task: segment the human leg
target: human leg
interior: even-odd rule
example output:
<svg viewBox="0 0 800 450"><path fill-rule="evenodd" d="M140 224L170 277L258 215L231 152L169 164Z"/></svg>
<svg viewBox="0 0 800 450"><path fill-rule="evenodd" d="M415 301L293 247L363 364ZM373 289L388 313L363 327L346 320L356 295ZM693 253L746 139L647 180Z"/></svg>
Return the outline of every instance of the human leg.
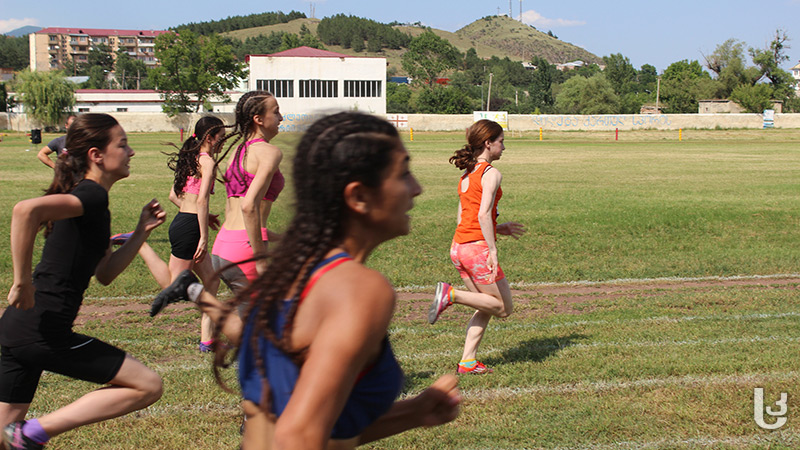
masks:
<svg viewBox="0 0 800 450"><path fill-rule="evenodd" d="M110 386L104 387L89 393L70 404L38 419L42 427L51 437L81 426L121 416L134 411L142 409L152 404L161 397L163 388L160 376L129 355L126 355L123 363L116 375L109 382Z"/></svg>
<svg viewBox="0 0 800 450"><path fill-rule="evenodd" d="M171 278L169 266L161 259L152 247L151 247L145 241L139 249L139 255L141 256L149 270L159 285L162 289L170 284Z"/></svg>
<svg viewBox="0 0 800 450"><path fill-rule="evenodd" d="M203 283L204 291L216 298L220 281L212 265L210 255L206 255L199 263L195 265L195 271ZM202 312L201 323L201 344L211 342L213 334L213 322L207 313Z"/></svg>

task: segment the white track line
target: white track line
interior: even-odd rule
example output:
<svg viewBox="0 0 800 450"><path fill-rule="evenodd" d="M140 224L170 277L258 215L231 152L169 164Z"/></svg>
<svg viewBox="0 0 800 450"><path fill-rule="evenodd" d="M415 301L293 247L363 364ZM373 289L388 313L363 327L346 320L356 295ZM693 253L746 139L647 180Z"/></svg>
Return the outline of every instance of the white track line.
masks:
<svg viewBox="0 0 800 450"><path fill-rule="evenodd" d="M670 340L654 341L606 342L581 343L564 345L540 345L527 347L532 351L573 350L590 350L604 348L634 348L657 347L661 349L672 346L688 346L697 345L710 346L734 344L765 343L800 343L800 337L774 336L762 337L758 336L749 338L703 339L679 341ZM397 359L401 361L410 361L432 359L446 357L455 357L461 354L461 350L454 349L445 351L425 353L397 354ZM481 349L481 354L490 355L505 352L508 348L499 348L489 346Z"/></svg>

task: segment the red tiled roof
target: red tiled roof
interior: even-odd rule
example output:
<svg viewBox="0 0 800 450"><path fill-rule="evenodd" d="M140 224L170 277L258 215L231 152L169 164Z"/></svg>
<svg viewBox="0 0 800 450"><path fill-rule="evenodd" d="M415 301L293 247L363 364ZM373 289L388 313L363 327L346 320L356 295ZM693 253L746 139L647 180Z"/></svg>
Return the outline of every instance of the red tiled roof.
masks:
<svg viewBox="0 0 800 450"><path fill-rule="evenodd" d="M36 32L36 34L80 34L92 36L137 36L154 37L170 31L164 30L130 30L108 29L74 28L48 27Z"/></svg>
<svg viewBox="0 0 800 450"><path fill-rule="evenodd" d="M330 51L312 48L305 46L299 47L272 54L262 55L247 55L248 61L250 56L285 57L315 57L319 58L323 57L338 58L352 58L353 56Z"/></svg>
<svg viewBox="0 0 800 450"><path fill-rule="evenodd" d="M145 93L155 93L160 92L155 90L129 90L107 89L76 89L75 92L78 93L122 93L126 94Z"/></svg>

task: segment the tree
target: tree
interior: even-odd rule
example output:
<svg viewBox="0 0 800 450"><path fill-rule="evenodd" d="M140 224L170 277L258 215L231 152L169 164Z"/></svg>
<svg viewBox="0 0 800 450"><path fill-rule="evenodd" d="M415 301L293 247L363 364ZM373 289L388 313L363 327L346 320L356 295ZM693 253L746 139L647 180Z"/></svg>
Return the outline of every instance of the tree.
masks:
<svg viewBox="0 0 800 450"><path fill-rule="evenodd" d="M794 82L793 77L786 71L780 68L780 65L790 59L785 50L791 48L786 44L789 39L785 31L779 29L775 31L775 36L766 49L759 49L751 48L750 51L753 61L760 70L764 77L768 79L772 86L775 98L784 100L790 96L793 92L792 86Z"/></svg>
<svg viewBox="0 0 800 450"><path fill-rule="evenodd" d="M724 91L724 87L720 81L711 79L711 77L696 60L691 61L683 60L671 64L663 73L661 88L661 99L665 105L664 110L668 113L697 113L700 99L722 98Z"/></svg>
<svg viewBox="0 0 800 450"><path fill-rule="evenodd" d="M411 90L407 84L399 84L390 82L386 84L386 98L387 106L386 108L388 113L411 113L412 111L410 106L411 94Z"/></svg>
<svg viewBox="0 0 800 450"><path fill-rule="evenodd" d="M139 59L135 59L122 50L117 50L114 69L114 77L123 89L153 89L153 85L148 77L149 69L145 63Z"/></svg>
<svg viewBox="0 0 800 450"><path fill-rule="evenodd" d="M602 73L588 78L579 76L571 78L564 82L559 93L556 98L555 109L561 114L612 114L617 112L619 107L619 96L615 93L611 84Z"/></svg>
<svg viewBox="0 0 800 450"><path fill-rule="evenodd" d="M63 74L57 71L33 72L26 70L18 74L14 86L16 91L20 96L20 100L24 104L26 113L45 126L59 124L64 116L70 112L75 103L74 90L74 85L66 80Z"/></svg>
<svg viewBox="0 0 800 450"><path fill-rule="evenodd" d="M546 59L536 56L532 58L531 63L537 68L532 71L532 81L529 86L530 102L533 110L539 109L542 112L550 112L555 102L553 94L552 87L558 74L558 70L555 65L550 64Z"/></svg>
<svg viewBox="0 0 800 450"><path fill-rule="evenodd" d="M161 66L150 70L149 78L161 93L165 101L162 110L169 115L185 112L198 111L208 97L214 96L226 99L225 91L234 88L244 76L243 64L236 61L230 46L223 44L218 35L200 36L186 29L180 35L173 33L164 33L156 38L155 55L161 62Z"/></svg>
<svg viewBox="0 0 800 450"><path fill-rule="evenodd" d="M448 114L462 114L471 113L474 109L471 101L467 95L461 90L446 86L434 85L435 86L426 87L421 91L417 100L417 108L419 113Z"/></svg>
<svg viewBox="0 0 800 450"><path fill-rule="evenodd" d="M282 35L282 42L279 51L283 51L295 48L302 46L301 45L300 37L298 35L291 33L287 33Z"/></svg>
<svg viewBox="0 0 800 450"><path fill-rule="evenodd" d="M615 92L619 95L625 94L634 90L633 85L636 81L637 72L627 57L625 57L620 53L604 56L603 60L606 66L604 73L607 79L611 84Z"/></svg>
<svg viewBox="0 0 800 450"><path fill-rule="evenodd" d="M0 35L0 67L9 68L16 70L22 70L29 65L29 41L28 36L19 37L15 37Z"/></svg>
<svg viewBox="0 0 800 450"><path fill-rule="evenodd" d="M773 92L770 86L762 83L754 85L741 85L734 89L730 96L730 100L734 101L743 107L747 112L756 113L760 113L772 107L772 96Z"/></svg>
<svg viewBox="0 0 800 450"><path fill-rule="evenodd" d="M428 85L432 85L436 79L447 71L457 67L461 59L461 54L451 43L428 30L411 41L408 51L402 56L402 67L413 78L425 81Z"/></svg>

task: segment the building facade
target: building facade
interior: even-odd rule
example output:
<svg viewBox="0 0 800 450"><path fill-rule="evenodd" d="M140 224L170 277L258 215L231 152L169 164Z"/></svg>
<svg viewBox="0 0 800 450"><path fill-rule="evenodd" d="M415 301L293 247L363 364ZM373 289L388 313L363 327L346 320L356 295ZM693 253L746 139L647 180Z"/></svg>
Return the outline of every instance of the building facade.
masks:
<svg viewBox="0 0 800 450"><path fill-rule="evenodd" d="M45 71L63 69L67 61L71 60L77 64L84 64L88 62L89 51L99 44L105 44L114 52L121 49L134 59L139 59L149 66L153 66L157 64L155 56L155 39L158 35L168 32L164 30L129 30L49 27L29 35L29 42L30 68L34 71Z"/></svg>
<svg viewBox="0 0 800 450"><path fill-rule="evenodd" d="M357 57L306 47L300 47L269 55L248 55L246 60L249 68L248 90L267 90L276 96L284 117L281 127L286 131L300 130L306 122L318 115L340 111L357 111L379 115L386 114L386 58Z"/></svg>
<svg viewBox="0 0 800 450"><path fill-rule="evenodd" d="M800 63L799 63L790 69L793 77L795 81L795 88L796 96L800 97Z"/></svg>

